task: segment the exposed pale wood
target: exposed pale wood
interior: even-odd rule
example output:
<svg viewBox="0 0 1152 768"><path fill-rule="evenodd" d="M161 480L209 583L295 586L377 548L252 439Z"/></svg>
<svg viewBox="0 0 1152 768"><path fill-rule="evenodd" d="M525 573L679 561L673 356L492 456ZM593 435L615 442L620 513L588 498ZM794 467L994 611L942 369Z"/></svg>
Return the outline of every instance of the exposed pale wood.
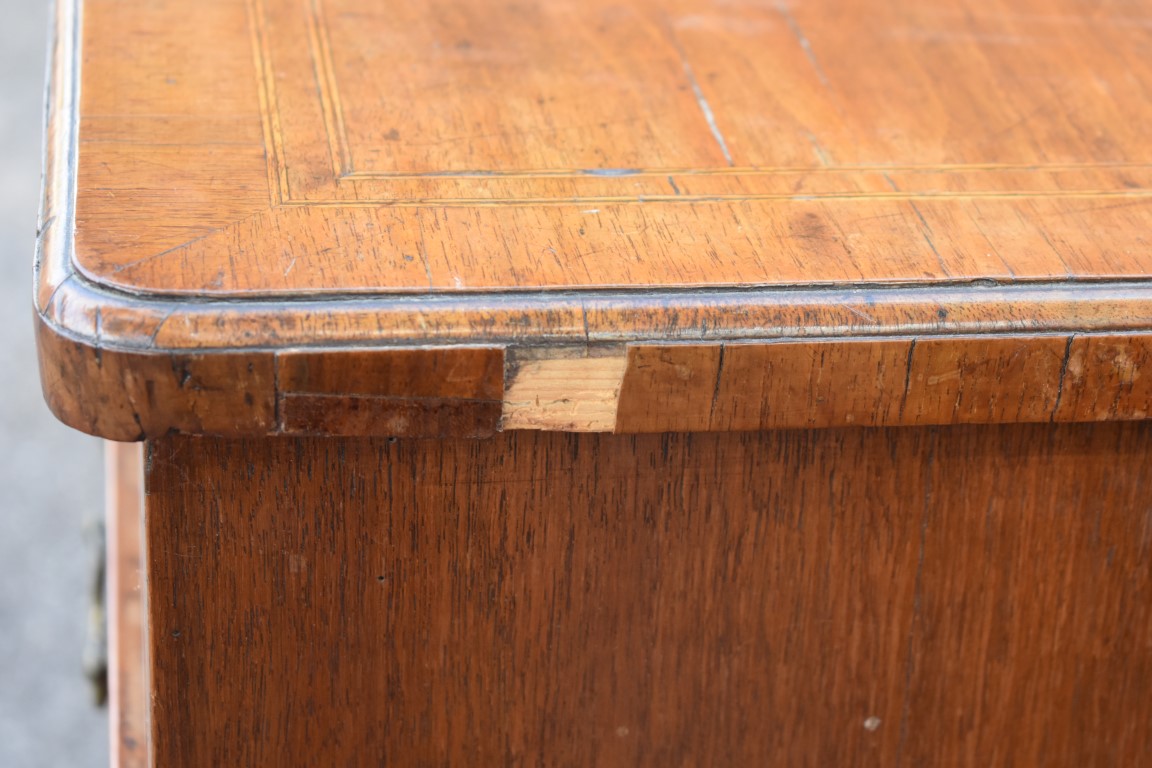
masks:
<svg viewBox="0 0 1152 768"><path fill-rule="evenodd" d="M154 744L158 766L247 765L954 765L1139 766L1152 762L1152 526L1147 497L1152 425L1145 423L626 436L515 432L484 441L246 440L170 437L150 443L148 538Z"/></svg>
<svg viewBox="0 0 1152 768"><path fill-rule="evenodd" d="M504 397L502 427L506 430L535 429L577 432L610 432L615 430L620 389L628 362L626 354L622 350L603 357L563 357L520 361L514 372Z"/></svg>
<svg viewBox="0 0 1152 768"><path fill-rule="evenodd" d="M107 603L107 623L109 658L109 718L111 753L110 764L114 768L144 768L149 765L147 715L148 689L145 617L145 583L143 537L144 517L144 476L143 445L110 443L105 444L106 479Z"/></svg>

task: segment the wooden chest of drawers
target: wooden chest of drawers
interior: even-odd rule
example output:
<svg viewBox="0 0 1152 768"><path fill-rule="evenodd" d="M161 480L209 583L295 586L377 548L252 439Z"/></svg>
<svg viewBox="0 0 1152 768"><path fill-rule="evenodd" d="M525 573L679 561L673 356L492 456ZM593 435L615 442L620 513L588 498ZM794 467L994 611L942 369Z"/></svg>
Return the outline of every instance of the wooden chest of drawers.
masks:
<svg viewBox="0 0 1152 768"><path fill-rule="evenodd" d="M110 440L115 760L122 765L1152 765L1152 430L1152 164L1152 7L1067 0L845 2L365 0L60 0L48 113L48 155L35 287L45 399L62 421Z"/></svg>

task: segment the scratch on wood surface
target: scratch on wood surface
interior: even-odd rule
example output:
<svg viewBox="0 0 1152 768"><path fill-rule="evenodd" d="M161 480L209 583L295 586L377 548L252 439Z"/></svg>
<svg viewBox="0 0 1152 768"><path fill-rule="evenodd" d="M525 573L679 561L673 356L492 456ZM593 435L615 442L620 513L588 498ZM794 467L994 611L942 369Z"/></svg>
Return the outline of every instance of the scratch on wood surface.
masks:
<svg viewBox="0 0 1152 768"><path fill-rule="evenodd" d="M806 136L812 147L814 152L822 166L829 168L833 166L834 162L831 156L811 131L805 131Z"/></svg>
<svg viewBox="0 0 1152 768"><path fill-rule="evenodd" d="M943 274L948 277L951 273L946 266L942 257L933 240L931 228L918 206L913 200L908 203L919 220L922 227L922 234L927 244L935 256Z"/></svg>
<svg viewBox="0 0 1152 768"><path fill-rule="evenodd" d="M1045 230L1041 228L1036 228L1037 231L1056 257L1064 269L1066 275L1070 278L1074 276L1074 273L1065 260L1062 254Z"/></svg>
<svg viewBox="0 0 1152 768"><path fill-rule="evenodd" d="M838 305L852 314L869 323L876 324L876 319L867 313L854 307L850 304L846 302L840 302Z"/></svg>
<svg viewBox="0 0 1152 768"><path fill-rule="evenodd" d="M730 167L735 165L725 139L719 127L712 109L705 96L699 82L683 48L673 36L672 41L678 53L683 69L691 87L700 110L727 163Z"/></svg>
<svg viewBox="0 0 1152 768"><path fill-rule="evenodd" d="M810 41L805 34L783 0L779 0L776 4L777 10L784 19L790 30L796 38L800 46L815 72L822 85L829 88L831 84L816 56Z"/></svg>
<svg viewBox="0 0 1152 768"><path fill-rule="evenodd" d="M935 256L942 271L945 276L949 276L950 272L945 265L944 261L933 240L931 234L931 228L921 211L914 201L909 197L909 204L917 217L921 225L921 232L925 241ZM886 171L882 176L894 192L901 192L899 187Z"/></svg>
<svg viewBox="0 0 1152 768"><path fill-rule="evenodd" d="M435 287L427 251L425 227L422 217L418 224L419 228L420 242L420 253L422 262L430 289L434 289Z"/></svg>
<svg viewBox="0 0 1152 768"><path fill-rule="evenodd" d="M1056 397L1050 417L1050 421L1054 422L1062 401L1072 348L1076 334L1070 334L1066 343L1058 380Z"/></svg>
<svg viewBox="0 0 1152 768"><path fill-rule="evenodd" d="M164 326L167 322L178 309L183 309L179 304L173 304L161 318L150 335L149 340L149 348L157 348L157 339Z"/></svg>
<svg viewBox="0 0 1152 768"><path fill-rule="evenodd" d="M717 404L720 399L721 387L722 387L725 355L725 345L720 345L717 358L717 365L713 391L709 411L709 416L708 423L712 425Z"/></svg>
<svg viewBox="0 0 1152 768"><path fill-rule="evenodd" d="M906 361L906 368L904 382L904 390L901 399L898 415L898 420L903 422L906 405L911 382L913 357L918 339L914 337L911 340L908 349Z"/></svg>
<svg viewBox="0 0 1152 768"><path fill-rule="evenodd" d="M975 227L978 233L984 238L991 250L991 255L994 255L1001 263L1004 267L1006 271L1012 278L1016 278L1016 272L1005 258L1004 258L996 244L984 229L980 221L974 213L969 212L968 217ZM978 215L979 211L979 206L973 202L973 209Z"/></svg>

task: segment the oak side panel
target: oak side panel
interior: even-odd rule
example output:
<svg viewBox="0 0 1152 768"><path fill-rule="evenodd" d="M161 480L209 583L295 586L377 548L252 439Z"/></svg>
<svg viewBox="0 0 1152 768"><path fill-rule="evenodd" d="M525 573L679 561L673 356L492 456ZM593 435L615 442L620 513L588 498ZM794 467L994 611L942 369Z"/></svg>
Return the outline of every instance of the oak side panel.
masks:
<svg viewBox="0 0 1152 768"><path fill-rule="evenodd" d="M109 701L110 765L114 768L144 768L149 765L147 719L148 685L146 666L144 560L143 556L144 476L143 445L107 442L105 446L106 487L107 597L107 623L109 658Z"/></svg>
<svg viewBox="0 0 1152 768"><path fill-rule="evenodd" d="M841 430L623 436L518 432L476 442L295 438L243 441L172 436L149 442L147 527L153 695L152 734L158 765L989 765L1138 765L1152 759L1152 511L1147 492L1152 430L1146 423Z"/></svg>

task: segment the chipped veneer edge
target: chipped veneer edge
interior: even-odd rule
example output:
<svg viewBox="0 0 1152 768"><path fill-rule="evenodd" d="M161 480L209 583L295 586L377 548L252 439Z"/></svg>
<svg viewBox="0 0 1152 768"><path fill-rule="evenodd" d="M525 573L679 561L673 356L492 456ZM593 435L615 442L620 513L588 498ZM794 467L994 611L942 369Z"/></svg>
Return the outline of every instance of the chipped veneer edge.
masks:
<svg viewBox="0 0 1152 768"><path fill-rule="evenodd" d="M618 353L605 357L573 357L527 360L520 363L506 385L503 407L502 430L546 430L580 432L611 432L615 430L621 387L627 365L626 353L622 348Z"/></svg>

